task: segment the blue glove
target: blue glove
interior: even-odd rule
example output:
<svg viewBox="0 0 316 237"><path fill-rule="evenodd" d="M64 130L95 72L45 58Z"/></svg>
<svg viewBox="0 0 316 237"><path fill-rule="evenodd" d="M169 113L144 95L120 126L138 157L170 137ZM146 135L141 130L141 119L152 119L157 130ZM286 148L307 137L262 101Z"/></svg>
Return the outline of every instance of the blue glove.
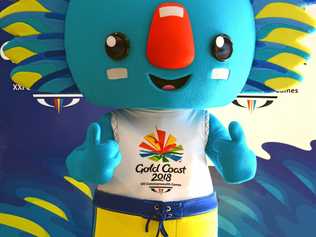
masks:
<svg viewBox="0 0 316 237"><path fill-rule="evenodd" d="M256 155L248 148L243 130L241 126L236 122L232 122L229 127L229 133L232 140L216 139L213 144L213 149L217 157L216 158L220 167L218 167L224 179L228 183L242 183L252 179L256 175L257 164Z"/></svg>
<svg viewBox="0 0 316 237"><path fill-rule="evenodd" d="M80 147L76 149L67 157L66 164L70 176L77 180L93 184L104 184L108 182L112 179L116 167L120 164L121 160L121 155L119 150L119 146L117 142L113 140L108 140L104 143L101 143L101 126L97 123L93 123L88 127L87 133L86 142Z"/></svg>

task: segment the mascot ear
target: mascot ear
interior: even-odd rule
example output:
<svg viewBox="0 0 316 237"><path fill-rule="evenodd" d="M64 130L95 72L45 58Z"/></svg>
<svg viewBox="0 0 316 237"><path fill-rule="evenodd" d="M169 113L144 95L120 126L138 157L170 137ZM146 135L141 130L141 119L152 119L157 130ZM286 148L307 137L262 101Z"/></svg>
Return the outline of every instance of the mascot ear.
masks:
<svg viewBox="0 0 316 237"><path fill-rule="evenodd" d="M311 49L302 43L302 39L307 37L310 33L314 31L316 27L316 18L314 18L306 11L304 7L309 4L316 3L316 0L286 0L282 1L276 0L252 0L255 14L256 29L257 39L255 57L250 75L246 85L242 93L261 92L273 92L285 90L290 88L301 82L303 78L302 71L302 67L310 56Z"/></svg>
<svg viewBox="0 0 316 237"><path fill-rule="evenodd" d="M20 0L9 6L0 12L0 27L5 31L14 36L12 40L3 46L3 54L10 59L12 63L18 65L11 71L11 78L17 84L41 92L53 93L74 92L78 91L73 80L66 61L64 43L64 39L65 17L68 4L67 0Z"/></svg>

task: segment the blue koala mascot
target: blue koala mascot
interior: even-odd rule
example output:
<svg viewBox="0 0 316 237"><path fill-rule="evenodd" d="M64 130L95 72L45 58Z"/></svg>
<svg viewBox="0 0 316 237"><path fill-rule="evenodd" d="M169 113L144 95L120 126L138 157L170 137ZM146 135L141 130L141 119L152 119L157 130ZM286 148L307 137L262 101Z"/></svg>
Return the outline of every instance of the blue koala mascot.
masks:
<svg viewBox="0 0 316 237"><path fill-rule="evenodd" d="M230 104L240 92L255 93L275 92L291 87L302 80L302 74L295 69L297 65L304 64L311 50L299 41L315 29L316 21L305 10L304 6L315 1L291 0L177 0L173 2L154 0L145 2L122 0L91 1L81 0L18 0L0 13L0 27L15 37L2 47L3 54L17 65L10 74L13 82L43 93L67 93L79 90L92 104L115 109L112 113L105 114L100 120L90 125L87 131L86 140L67 157L66 164L71 176L80 181L99 185L94 197L95 211L94 237L116 236L121 237L216 237L218 226L217 201L208 167L209 158L227 183L238 184L251 180L256 174L257 165L256 156L247 145L244 131L237 122L232 122L227 129L206 109Z"/></svg>

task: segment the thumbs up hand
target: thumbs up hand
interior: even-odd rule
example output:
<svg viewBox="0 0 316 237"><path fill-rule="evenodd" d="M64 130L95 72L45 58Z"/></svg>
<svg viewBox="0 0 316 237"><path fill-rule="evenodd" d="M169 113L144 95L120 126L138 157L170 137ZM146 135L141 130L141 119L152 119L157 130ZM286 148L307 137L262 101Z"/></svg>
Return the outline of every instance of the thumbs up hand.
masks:
<svg viewBox="0 0 316 237"><path fill-rule="evenodd" d="M231 137L231 140L225 140L219 139L215 140L213 144L213 148L217 155L217 158L221 167L222 174L226 182L231 183L241 183L252 179L255 175L257 167L257 162L255 154L248 148L243 130L241 126L236 122L232 122L229 127L229 133Z"/></svg>
<svg viewBox="0 0 316 237"><path fill-rule="evenodd" d="M98 123L94 123L89 126L87 132L86 141L82 146L74 150L67 158L66 163L70 176L71 176L79 181L81 181L93 184L104 184L110 181L112 178L115 170L121 161L121 155L119 150L119 146L117 142L113 140L108 140L104 143L101 142L101 128Z"/></svg>

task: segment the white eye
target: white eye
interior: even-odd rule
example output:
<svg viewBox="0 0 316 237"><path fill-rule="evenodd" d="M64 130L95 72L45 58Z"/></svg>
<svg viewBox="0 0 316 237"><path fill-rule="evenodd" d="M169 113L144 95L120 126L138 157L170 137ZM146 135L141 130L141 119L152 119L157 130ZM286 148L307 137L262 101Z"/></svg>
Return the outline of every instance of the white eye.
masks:
<svg viewBox="0 0 316 237"><path fill-rule="evenodd" d="M232 56L233 52L233 43L229 36L224 34L219 34L213 39L210 45L211 46L210 48L212 56L217 60L221 62L223 62L227 60Z"/></svg>
<svg viewBox="0 0 316 237"><path fill-rule="evenodd" d="M223 36L218 36L216 39L216 46L219 48L223 48L225 44L225 40Z"/></svg>
<svg viewBox="0 0 316 237"><path fill-rule="evenodd" d="M4 51L4 47L10 42L8 41L3 44L2 45L0 49L0 54L2 59L7 61L10 60L5 54Z"/></svg>
<svg viewBox="0 0 316 237"><path fill-rule="evenodd" d="M117 42L117 41L115 37L111 35L111 36L108 37L106 41L108 47L112 48L116 46Z"/></svg>

